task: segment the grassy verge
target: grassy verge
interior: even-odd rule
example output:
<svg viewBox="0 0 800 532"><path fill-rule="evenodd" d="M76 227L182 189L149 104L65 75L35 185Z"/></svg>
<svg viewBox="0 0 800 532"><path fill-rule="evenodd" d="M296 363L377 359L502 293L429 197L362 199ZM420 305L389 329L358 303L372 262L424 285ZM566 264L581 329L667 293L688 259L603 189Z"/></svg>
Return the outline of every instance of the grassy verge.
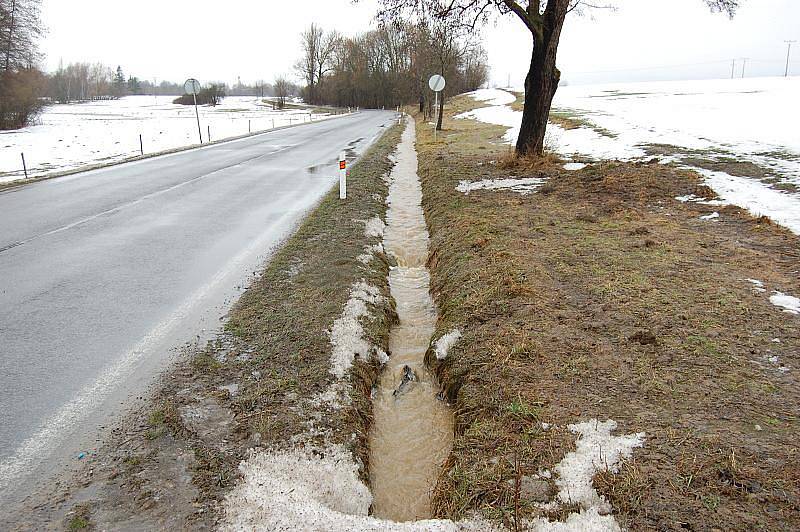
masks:
<svg viewBox="0 0 800 532"><path fill-rule="evenodd" d="M645 443L616 475L604 471L594 478L594 487L611 502L620 524L631 529L784 530L800 528L800 389L800 319L773 306L768 300L771 290L800 294L800 240L788 231L736 208L679 203L674 197L691 193L713 198L696 174L657 164L599 164L569 173L553 157L537 162L514 160L506 148L490 141L498 136L497 126L446 118L444 130L434 142L430 126L418 120L418 147L426 217L431 236L432 289L441 313L437 336L457 326L464 334L443 362L428 356L456 411L455 445L433 497L436 516L457 519L477 511L512 528L521 519L542 516L561 518L571 507L545 511L537 503L552 499L557 487L548 479L535 496L519 496L516 479L552 469L576 443L566 425L595 418L617 420L620 434L646 432ZM549 179L537 193L525 196L506 191L473 191L467 196L454 190L459 181L513 176ZM763 280L767 293L755 292L749 278ZM710 223L699 218L717 209L722 217ZM451 107L463 111L470 103L451 100Z"/></svg>
<svg viewBox="0 0 800 532"><path fill-rule="evenodd" d="M314 400L332 383L329 330L342 311L354 282L364 280L380 290L387 301L372 307L370 319L363 319L364 332L370 344L387 349L389 327L396 317L389 294L387 257L378 252L368 265L357 259L367 245L377 244L378 238L365 235L365 221L377 216L384 218L388 185L382 177L394 166L389 157L400 140L400 126L393 126L350 169L347 201L338 200L338 189L331 191L276 253L229 314L224 333L204 347L193 349L185 361L163 377L148 405L130 416L96 455L91 456L77 478L30 503L34 506L9 528L30 529L44 528L60 522L67 528L92 527L99 529L208 529L218 523L220 503L238 477L237 465L254 449L292 446L292 438L310 431L347 446L361 462L364 479L368 461L367 434L371 420L370 390L378 376L377 361L357 359L348 376L352 403L336 411Z"/></svg>

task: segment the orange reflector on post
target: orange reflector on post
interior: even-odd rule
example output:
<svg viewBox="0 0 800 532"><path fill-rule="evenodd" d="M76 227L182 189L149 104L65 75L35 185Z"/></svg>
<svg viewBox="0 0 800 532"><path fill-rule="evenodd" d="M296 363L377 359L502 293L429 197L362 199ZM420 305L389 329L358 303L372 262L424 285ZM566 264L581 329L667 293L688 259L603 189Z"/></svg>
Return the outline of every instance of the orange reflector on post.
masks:
<svg viewBox="0 0 800 532"><path fill-rule="evenodd" d="M340 170L345 170L346 168L346 160L342 160L339 162L339 166Z"/></svg>

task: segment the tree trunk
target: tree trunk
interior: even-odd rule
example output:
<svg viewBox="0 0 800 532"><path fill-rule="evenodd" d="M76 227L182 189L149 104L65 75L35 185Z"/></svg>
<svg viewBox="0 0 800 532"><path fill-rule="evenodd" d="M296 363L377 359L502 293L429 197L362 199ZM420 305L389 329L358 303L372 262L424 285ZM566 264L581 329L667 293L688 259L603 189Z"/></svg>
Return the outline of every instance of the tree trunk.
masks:
<svg viewBox="0 0 800 532"><path fill-rule="evenodd" d="M552 102L560 80L560 72L556 66L557 49L568 5L568 0L553 0L543 15L541 34L533 33L534 43L529 71L525 83L525 98L521 128L515 149L519 155L543 155L545 134Z"/></svg>
<svg viewBox="0 0 800 532"><path fill-rule="evenodd" d="M10 69L10 57L12 49L12 44L15 28L15 18L16 0L13 0L10 15L10 21L6 51L4 70L7 73Z"/></svg>

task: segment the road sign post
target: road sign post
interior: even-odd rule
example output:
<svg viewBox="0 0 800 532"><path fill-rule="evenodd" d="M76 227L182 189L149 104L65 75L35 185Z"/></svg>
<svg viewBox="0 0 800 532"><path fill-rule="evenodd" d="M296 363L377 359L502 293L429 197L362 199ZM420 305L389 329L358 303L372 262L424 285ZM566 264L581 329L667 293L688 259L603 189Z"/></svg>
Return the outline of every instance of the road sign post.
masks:
<svg viewBox="0 0 800 532"><path fill-rule="evenodd" d="M429 79L429 86L431 90L435 92L435 102L436 116L434 128L434 137L436 140L439 120L441 119L441 112L439 108L439 99L440 93L446 88L446 81L443 76L436 74Z"/></svg>
<svg viewBox="0 0 800 532"><path fill-rule="evenodd" d="M185 81L184 88L186 94L192 94L193 98L196 115L197 125L200 143L201 144L203 143L202 136L202 132L199 119L199 113L197 103L197 94L201 88L199 81L193 78L190 78Z"/></svg>
<svg viewBox="0 0 800 532"><path fill-rule="evenodd" d="M345 152L341 152L339 160L339 196L341 200L346 199L347 191L347 167L346 156Z"/></svg>

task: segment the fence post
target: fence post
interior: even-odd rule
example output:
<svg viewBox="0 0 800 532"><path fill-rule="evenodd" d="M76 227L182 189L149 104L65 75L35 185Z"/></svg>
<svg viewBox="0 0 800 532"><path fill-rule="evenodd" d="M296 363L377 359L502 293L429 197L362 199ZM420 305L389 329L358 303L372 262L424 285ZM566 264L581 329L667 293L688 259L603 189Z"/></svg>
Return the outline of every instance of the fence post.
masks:
<svg viewBox="0 0 800 532"><path fill-rule="evenodd" d="M140 146L140 152L142 156L144 155L143 148L143 143L142 136L143 135L139 134Z"/></svg>
<svg viewBox="0 0 800 532"><path fill-rule="evenodd" d="M28 179L28 175L26 163L24 155L24 153L21 153L21 155L23 166L24 171L25 179Z"/></svg>

